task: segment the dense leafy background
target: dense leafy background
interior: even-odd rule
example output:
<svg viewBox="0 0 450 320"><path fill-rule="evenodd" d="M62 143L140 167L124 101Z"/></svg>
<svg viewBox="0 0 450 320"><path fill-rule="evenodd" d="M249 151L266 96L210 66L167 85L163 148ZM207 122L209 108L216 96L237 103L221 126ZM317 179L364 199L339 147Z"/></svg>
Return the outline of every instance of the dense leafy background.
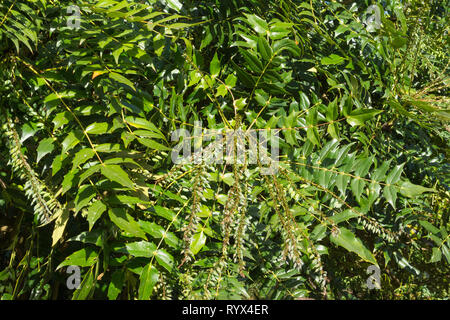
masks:
<svg viewBox="0 0 450 320"><path fill-rule="evenodd" d="M81 10L80 28L73 29L74 16L68 13L66 0L1 1L0 5L0 142L0 299L290 299L447 298L449 285L449 110L449 5L448 1L397 0L379 1L381 27L367 26L369 1L259 1L255 0L209 1L73 1ZM248 164L171 163L170 151L178 142L171 141L171 132L181 127L198 136L198 120L207 129L253 129L278 133L280 146L279 171L273 175L263 174L267 164ZM82 285L75 291L66 288L66 268L74 264L82 269ZM369 290L366 285L368 266L377 264L381 270L381 289Z"/></svg>

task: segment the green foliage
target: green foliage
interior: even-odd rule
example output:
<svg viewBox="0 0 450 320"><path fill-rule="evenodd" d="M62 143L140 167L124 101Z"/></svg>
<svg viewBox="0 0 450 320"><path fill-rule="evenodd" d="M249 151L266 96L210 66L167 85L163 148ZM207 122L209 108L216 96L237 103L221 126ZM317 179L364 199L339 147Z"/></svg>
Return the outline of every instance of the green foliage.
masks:
<svg viewBox="0 0 450 320"><path fill-rule="evenodd" d="M79 28L71 27L65 1L29 1L7 0L0 3L0 130L0 299L252 299L289 299L448 298L448 276L450 259L449 226L449 79L448 6L418 0L382 2L379 28L366 27L370 1L217 1L112 1L77 0L81 15ZM193 134L185 140L192 149L202 143L207 157L221 140L203 140L198 121L209 129L269 132L279 140L278 171L267 174L272 158L260 152L259 162L211 163L203 160L174 164L170 154L179 142L170 140L175 129L186 129ZM66 287L66 266L80 266L82 273L81 286L73 292ZM371 264L381 267L381 290L368 290L366 270ZM250 138L233 144L256 145Z"/></svg>

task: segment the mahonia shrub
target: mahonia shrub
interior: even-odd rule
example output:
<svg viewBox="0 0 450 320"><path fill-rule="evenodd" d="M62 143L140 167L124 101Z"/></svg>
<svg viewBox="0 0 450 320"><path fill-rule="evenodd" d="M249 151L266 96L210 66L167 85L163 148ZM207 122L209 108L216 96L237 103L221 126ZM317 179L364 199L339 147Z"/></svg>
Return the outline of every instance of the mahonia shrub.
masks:
<svg viewBox="0 0 450 320"><path fill-rule="evenodd" d="M449 80L448 5L439 1L309 1L209 0L205 1L153 0L146 1L84 0L70 2L54 0L4 0L0 5L0 131L0 298L5 299L293 299L448 298L449 250ZM368 270L378 270L381 278L376 289L370 290ZM69 287L68 270L80 270L80 286ZM180 162L172 155L194 150ZM226 156L220 161L217 150Z"/></svg>

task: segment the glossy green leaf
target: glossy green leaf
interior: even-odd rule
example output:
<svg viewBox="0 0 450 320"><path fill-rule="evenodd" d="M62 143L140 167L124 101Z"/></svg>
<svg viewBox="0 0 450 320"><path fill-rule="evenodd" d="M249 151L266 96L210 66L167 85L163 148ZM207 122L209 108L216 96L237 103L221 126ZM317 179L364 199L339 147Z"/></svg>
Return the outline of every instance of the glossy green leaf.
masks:
<svg viewBox="0 0 450 320"><path fill-rule="evenodd" d="M94 123L89 125L85 130L88 134L104 134L108 132L108 127L109 127L108 123L104 122L100 122L102 123Z"/></svg>
<svg viewBox="0 0 450 320"><path fill-rule="evenodd" d="M121 293L124 283L125 278L125 274L122 270L118 270L113 273L111 277L111 281L108 287L108 291L107 295L109 300L116 300L120 293Z"/></svg>
<svg viewBox="0 0 450 320"><path fill-rule="evenodd" d="M109 72L109 77L114 80L120 83L128 86L136 90L136 89L132 82L122 75L117 73L111 72L110 74Z"/></svg>
<svg viewBox="0 0 450 320"><path fill-rule="evenodd" d="M356 253L359 257L366 261L375 265L379 265L373 255L364 245L361 240L354 235L350 230L340 227L337 235L331 234L329 239L335 244L343 247L349 251Z"/></svg>
<svg viewBox="0 0 450 320"><path fill-rule="evenodd" d="M101 167L101 171L104 176L112 181L116 182L125 187L132 188L130 189L134 188L134 184L132 180L131 180L126 172L118 165L104 165Z"/></svg>
<svg viewBox="0 0 450 320"><path fill-rule="evenodd" d="M273 51L278 55L281 51L285 50L289 52L295 57L301 57L302 55L302 49L293 40L287 39L284 39L274 42L273 47Z"/></svg>
<svg viewBox="0 0 450 320"><path fill-rule="evenodd" d="M80 187L78 191L74 201L75 207L75 212L79 211L83 208L88 205L88 204L97 194L96 190L95 189L92 185L82 185L84 186Z"/></svg>
<svg viewBox="0 0 450 320"><path fill-rule="evenodd" d="M69 220L70 214L69 216L69 211L66 207L65 209L60 209L57 215L57 219L56 219L54 228L52 236L52 246L55 246L57 243L62 237L65 229Z"/></svg>
<svg viewBox="0 0 450 320"><path fill-rule="evenodd" d="M217 77L219 75L220 71L220 62L218 57L217 52L216 52L211 62L210 67L210 73L213 78Z"/></svg>
<svg viewBox="0 0 450 320"><path fill-rule="evenodd" d="M83 280L80 285L80 288L75 291L73 295L72 300L84 300L88 299L91 295L94 289L95 283L93 273L93 269L91 268L85 276Z"/></svg>
<svg viewBox="0 0 450 320"><path fill-rule="evenodd" d="M36 162L39 163L41 159L52 152L53 152L54 148L54 139L52 138L48 138L43 140L39 143L39 145L37 149L37 158Z"/></svg>
<svg viewBox="0 0 450 320"><path fill-rule="evenodd" d="M248 22L256 32L262 34L266 34L268 31L269 33L269 27L266 21L255 15L245 14Z"/></svg>
<svg viewBox="0 0 450 320"><path fill-rule="evenodd" d="M272 49L267 41L264 37L259 37L258 40L258 51L261 55L264 60L267 61L271 60L273 54Z"/></svg>
<svg viewBox="0 0 450 320"><path fill-rule="evenodd" d="M433 247L432 250L432 255L430 261L432 263L438 262L441 261L442 255L441 249L440 251L439 248Z"/></svg>
<svg viewBox="0 0 450 320"><path fill-rule="evenodd" d="M149 148L156 150L164 151L168 151L172 150L170 148L159 143L153 140L144 138L138 138L138 141L143 145Z"/></svg>
<svg viewBox="0 0 450 320"><path fill-rule="evenodd" d="M149 263L142 271L141 276L140 274L139 295L139 299L142 300L149 300L152 294L154 287L158 281L159 277L159 273L157 269Z"/></svg>
<svg viewBox="0 0 450 320"><path fill-rule="evenodd" d="M122 230L134 236L139 238L146 239L145 234L141 229L139 225L124 209L118 208L113 208L108 211L110 219L116 225Z"/></svg>
<svg viewBox="0 0 450 320"><path fill-rule="evenodd" d="M343 63L345 60L346 59L342 57L335 54L331 54L330 56L322 58L321 60L321 64L324 65L334 65Z"/></svg>
<svg viewBox="0 0 450 320"><path fill-rule="evenodd" d="M382 112L383 111L378 110L368 109L359 109L355 110L349 114L348 114L346 118L348 123L352 126L362 126L364 125L366 121L370 120L378 114Z"/></svg>
<svg viewBox="0 0 450 320"><path fill-rule="evenodd" d="M135 242L127 244L126 245L126 249L129 254L135 257L145 257L150 258L156 255L156 245L150 242L145 241L141 241L139 242Z"/></svg>
<svg viewBox="0 0 450 320"><path fill-rule="evenodd" d="M74 158L72 161L73 165L73 169L75 169L83 164L87 161L91 159L95 154L95 153L92 149L88 148L84 148L86 149L81 149L80 151L76 153Z"/></svg>
<svg viewBox="0 0 450 320"><path fill-rule="evenodd" d="M425 192L438 192L433 188L428 188L413 184L409 181L404 181L400 186L400 193L405 196L408 197L413 198L424 193Z"/></svg>
<svg viewBox="0 0 450 320"><path fill-rule="evenodd" d="M196 254L202 249L206 242L207 237L206 236L203 231L197 233L193 236L192 241L190 248L193 254Z"/></svg>
<svg viewBox="0 0 450 320"><path fill-rule="evenodd" d="M63 153L67 152L73 148L78 144L79 144L83 136L81 132L77 131L71 131L67 136L62 143L62 153Z"/></svg>
<svg viewBox="0 0 450 320"><path fill-rule="evenodd" d="M89 224L89 231L91 231L95 223L107 209L106 205L100 200L98 200L91 204L87 212L87 220Z"/></svg>
<svg viewBox="0 0 450 320"><path fill-rule="evenodd" d="M72 266L88 267L94 265L97 261L98 254L92 248L88 247L75 252L67 257L66 257L64 261L60 263L56 269L57 270L65 266Z"/></svg>

